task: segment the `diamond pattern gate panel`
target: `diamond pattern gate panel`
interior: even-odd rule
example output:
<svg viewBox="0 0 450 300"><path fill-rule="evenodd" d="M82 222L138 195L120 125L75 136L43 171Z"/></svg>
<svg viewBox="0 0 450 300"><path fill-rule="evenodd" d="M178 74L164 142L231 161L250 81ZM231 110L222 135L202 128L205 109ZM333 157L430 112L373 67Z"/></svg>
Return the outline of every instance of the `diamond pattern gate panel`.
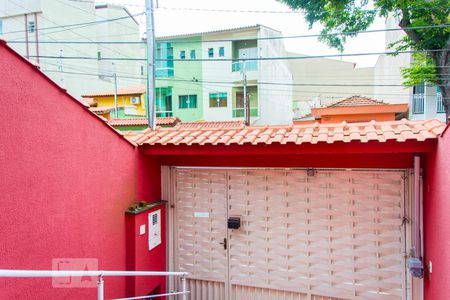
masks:
<svg viewBox="0 0 450 300"><path fill-rule="evenodd" d="M320 170L310 177L305 170L229 170L228 175L228 194L229 216L241 216L243 226L237 230L230 230L229 269L230 299L372 299L405 299L404 235L402 226L404 195L404 173L391 171L372 171Z"/></svg>
<svg viewBox="0 0 450 300"><path fill-rule="evenodd" d="M226 175L224 171L177 169L176 173L175 202L175 265L177 270L189 272L187 282L188 288L191 292L190 299L217 300L225 299L226 295L225 289L228 269L227 252L221 243L227 235Z"/></svg>

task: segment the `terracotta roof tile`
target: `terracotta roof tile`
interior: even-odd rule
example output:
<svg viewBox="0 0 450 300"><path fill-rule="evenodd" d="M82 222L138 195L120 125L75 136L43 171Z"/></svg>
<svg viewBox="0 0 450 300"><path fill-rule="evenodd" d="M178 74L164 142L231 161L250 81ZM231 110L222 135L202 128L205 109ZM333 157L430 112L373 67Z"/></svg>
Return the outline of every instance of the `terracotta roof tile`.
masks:
<svg viewBox="0 0 450 300"><path fill-rule="evenodd" d="M355 95L338 101L332 104L327 106L328 107L340 107L357 106L378 105L386 105L387 103L382 102L384 101L376 100L371 98L360 96Z"/></svg>
<svg viewBox="0 0 450 300"><path fill-rule="evenodd" d="M112 126L144 126L148 125L148 119L146 118L122 118L118 119L111 119L108 123ZM161 118L156 118L156 124L160 126L167 125L173 125L178 124L179 120L177 117L159 117Z"/></svg>
<svg viewBox="0 0 450 300"><path fill-rule="evenodd" d="M115 109L113 108L115 107L104 106L101 106L97 107L89 107L89 110L93 112L93 113L100 114L104 114L109 112Z"/></svg>
<svg viewBox="0 0 450 300"><path fill-rule="evenodd" d="M132 132L124 133L125 137L138 144L158 145L211 145L252 144L256 145L277 143L282 144L308 144L346 142L358 141L365 143L371 141L385 142L391 140L399 142L410 140L424 141L424 140L437 138L444 129L446 124L436 119L421 121L412 121L404 120L398 121L354 123L348 124L344 122L337 124L313 124L282 126L254 126L246 127L241 123L232 125L228 122L181 123L171 128L158 128L154 130L148 129L143 132Z"/></svg>

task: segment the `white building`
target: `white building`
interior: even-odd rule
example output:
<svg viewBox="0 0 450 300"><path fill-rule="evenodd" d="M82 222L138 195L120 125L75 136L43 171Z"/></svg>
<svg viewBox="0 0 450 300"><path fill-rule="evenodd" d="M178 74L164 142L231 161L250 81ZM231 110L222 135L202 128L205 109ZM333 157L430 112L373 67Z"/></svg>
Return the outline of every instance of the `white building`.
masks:
<svg viewBox="0 0 450 300"><path fill-rule="evenodd" d="M227 29L215 31L162 37L157 38L157 58L162 59L161 64L157 62L156 79L156 100L157 116L175 116L184 121L194 121L198 120L213 121L220 121L243 120L245 112L244 105L244 69L247 80L246 90L250 105L250 123L258 125L273 124L291 124L293 115L292 110L292 76L289 70L286 60L264 60L269 58L286 56L283 39L265 39L267 38L281 36L280 32L262 25L255 25L246 27Z"/></svg>
<svg viewBox="0 0 450 300"><path fill-rule="evenodd" d="M293 59L289 61L289 65L293 78L294 84L292 93L295 118L300 118L309 114L312 108L325 106L339 100L344 99L356 95L364 96L369 98L373 98L374 90L373 91L374 68L370 67L358 68L355 63L335 59L321 58L310 58L306 59ZM305 55L294 53L289 53L289 56L296 57L304 57Z"/></svg>
<svg viewBox="0 0 450 300"><path fill-rule="evenodd" d="M221 82L226 83L233 82L226 87L222 84L225 93L232 95L233 100L225 107L211 107L209 101L203 101L203 107L205 120L213 121L224 120L224 116L228 116L227 120L243 118L244 114L243 79L244 67L247 79L247 92L250 104L250 112L252 124L264 125L269 124L289 124L292 120L292 95L291 90L292 76L285 60L244 60L248 58L269 58L286 56L283 40L279 39L266 39L264 38L281 36L280 32L261 25L251 27L220 31L203 35L202 50L202 57L210 57L209 49L219 49L223 47L225 53L223 58L230 60L221 62L213 61L205 61L202 65L203 82L218 82L214 88L219 88ZM209 99L210 90L203 89L203 99ZM220 52L216 56L220 58Z"/></svg>
<svg viewBox="0 0 450 300"><path fill-rule="evenodd" d="M378 60L375 66L374 79L374 94L376 98L382 99L389 103L409 103L409 119L416 120L421 120L425 119L438 118L445 122L445 114L441 94L436 86L424 84L419 85L412 88L406 88L402 85L404 81L401 72L402 68L406 68L411 65L412 55L408 53L403 53L396 56L388 55L381 55ZM386 51L392 51L392 49L388 49L388 45L394 42L401 40L406 34L402 31L386 31L385 38ZM386 28L399 28L397 19L389 16L386 20ZM384 84L396 85L398 86L381 86Z"/></svg>
<svg viewBox="0 0 450 300"><path fill-rule="evenodd" d="M40 0L0 0L0 28L2 37L18 52L36 63L51 78L75 97L101 89L112 88L111 74L115 71L119 74L119 85L135 85L141 82L139 78L124 78L140 76L140 63L131 61L116 62L114 67L111 61L101 61L105 57L141 57L141 45L123 45L111 44L97 45L97 41L139 41L139 25L124 7L105 5L95 6L94 1ZM120 18L119 20L109 21L106 20ZM86 57L95 59L85 59L80 57Z"/></svg>

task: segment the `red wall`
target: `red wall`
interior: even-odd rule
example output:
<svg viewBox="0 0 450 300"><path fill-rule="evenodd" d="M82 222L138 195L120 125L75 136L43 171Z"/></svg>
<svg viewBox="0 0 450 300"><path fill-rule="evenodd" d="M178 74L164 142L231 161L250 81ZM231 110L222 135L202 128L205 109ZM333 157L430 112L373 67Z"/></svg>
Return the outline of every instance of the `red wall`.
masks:
<svg viewBox="0 0 450 300"><path fill-rule="evenodd" d="M0 132L0 198L2 211L0 215L0 269L52 269L52 258L97 258L99 270L126 270L125 220L125 209L136 200L152 201L160 198L160 179L158 162L154 158L141 156L135 148L40 73L0 42ZM41 278L13 279L0 279L0 299L87 299L96 297L96 290L91 288L53 288L51 279ZM109 298L125 296L125 278L106 277L105 282L105 296Z"/></svg>
<svg viewBox="0 0 450 300"><path fill-rule="evenodd" d="M436 152L430 155L427 160L426 165L424 192L424 259L426 267L424 283L425 293L425 300L445 300L450 299L450 192L450 130L449 128L439 140ZM431 260L432 264L432 273L429 272L428 265Z"/></svg>

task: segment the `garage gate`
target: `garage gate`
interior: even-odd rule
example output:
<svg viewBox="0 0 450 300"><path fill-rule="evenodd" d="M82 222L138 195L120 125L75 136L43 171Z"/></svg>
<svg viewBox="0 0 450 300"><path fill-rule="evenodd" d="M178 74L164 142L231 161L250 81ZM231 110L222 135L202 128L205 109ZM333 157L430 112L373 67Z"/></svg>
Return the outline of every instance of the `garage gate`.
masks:
<svg viewBox="0 0 450 300"><path fill-rule="evenodd" d="M358 170L240 169L173 168L169 171L172 184L170 191L172 229L171 246L171 269L189 272L188 285L191 300L240 299L407 299L407 281L405 264L406 244L405 200L408 193L406 171ZM240 229L227 229L228 217L238 217L242 220Z"/></svg>

